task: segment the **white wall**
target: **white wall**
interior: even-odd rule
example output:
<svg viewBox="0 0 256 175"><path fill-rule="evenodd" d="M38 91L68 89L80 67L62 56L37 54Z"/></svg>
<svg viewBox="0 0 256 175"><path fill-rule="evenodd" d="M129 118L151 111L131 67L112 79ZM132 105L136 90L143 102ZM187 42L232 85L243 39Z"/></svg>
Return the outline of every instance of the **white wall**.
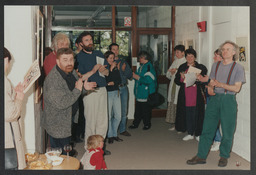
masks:
<svg viewBox="0 0 256 175"><path fill-rule="evenodd" d="M36 19L36 11L37 7L25 6L4 6L4 46L10 51L13 56L13 60L10 72L8 76L14 86L23 81L24 76L35 58L36 45L35 42L35 32L36 22L34 22ZM22 132L25 149L25 152L28 151L34 152L35 148L35 132L32 132L35 130L34 115L34 97L33 92L34 88L31 88L25 95L24 102L22 108L21 118L22 124Z"/></svg>
<svg viewBox="0 0 256 175"><path fill-rule="evenodd" d="M249 7L191 7L193 6L188 7L182 6L183 7L176 6L176 28L175 39L176 43L188 40L193 39L195 44L195 49L198 54L198 61L203 64L207 66L209 73L213 61L212 59L214 50L218 48L218 46L226 40L230 40L236 42L236 37L245 37L250 38L249 31ZM233 147L232 151L236 153L250 162L250 69L245 71L246 75L246 84L243 85L241 92L237 94L238 110L237 121L237 125L233 143ZM207 21L207 32L198 32L196 23L202 21ZM248 48L248 53L250 53L250 46ZM250 55L248 55L248 59L250 60ZM249 45L249 38L247 44ZM250 65L250 61L248 64Z"/></svg>

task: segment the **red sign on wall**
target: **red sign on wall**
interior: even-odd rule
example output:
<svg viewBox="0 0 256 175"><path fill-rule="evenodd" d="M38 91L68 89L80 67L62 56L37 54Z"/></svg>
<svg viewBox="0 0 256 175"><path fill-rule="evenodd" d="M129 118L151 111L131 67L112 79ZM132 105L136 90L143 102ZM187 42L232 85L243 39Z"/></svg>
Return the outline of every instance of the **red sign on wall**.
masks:
<svg viewBox="0 0 256 175"><path fill-rule="evenodd" d="M124 17L124 26L131 26L131 17Z"/></svg>

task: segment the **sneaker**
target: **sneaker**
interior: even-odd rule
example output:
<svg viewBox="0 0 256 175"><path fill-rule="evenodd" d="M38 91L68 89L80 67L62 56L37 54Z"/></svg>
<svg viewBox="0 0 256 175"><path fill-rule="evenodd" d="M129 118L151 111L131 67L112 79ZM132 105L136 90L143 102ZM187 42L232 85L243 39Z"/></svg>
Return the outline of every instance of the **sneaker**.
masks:
<svg viewBox="0 0 256 175"><path fill-rule="evenodd" d="M203 164L207 163L206 162L206 159L202 159L197 156L194 156L192 159L188 160L187 159L187 164L190 165Z"/></svg>
<svg viewBox="0 0 256 175"><path fill-rule="evenodd" d="M200 138L200 136L197 136L195 137L198 142L199 142Z"/></svg>
<svg viewBox="0 0 256 175"><path fill-rule="evenodd" d="M121 133L120 134L120 135L127 136L131 136L131 134L129 132L125 131Z"/></svg>
<svg viewBox="0 0 256 175"><path fill-rule="evenodd" d="M173 131L175 130L175 126L173 126L168 129L168 130Z"/></svg>
<svg viewBox="0 0 256 175"><path fill-rule="evenodd" d="M186 141L194 139L194 136L190 135L188 135L184 137L183 140Z"/></svg>
<svg viewBox="0 0 256 175"><path fill-rule="evenodd" d="M225 167L226 166L228 161L227 160L226 158L221 157L218 164L219 167Z"/></svg>
<svg viewBox="0 0 256 175"><path fill-rule="evenodd" d="M220 142L217 142L215 140L211 147L211 151L218 151L219 150Z"/></svg>

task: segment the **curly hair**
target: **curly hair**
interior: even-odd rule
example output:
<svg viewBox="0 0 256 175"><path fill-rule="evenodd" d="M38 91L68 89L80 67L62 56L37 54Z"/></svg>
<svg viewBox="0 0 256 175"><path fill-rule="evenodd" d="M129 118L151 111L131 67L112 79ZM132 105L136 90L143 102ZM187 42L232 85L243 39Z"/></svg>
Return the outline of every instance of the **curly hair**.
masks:
<svg viewBox="0 0 256 175"><path fill-rule="evenodd" d="M93 149L95 149L99 147L101 141L105 141L104 140L103 136L99 135L92 135L88 137L87 142L87 148L88 150Z"/></svg>
<svg viewBox="0 0 256 175"><path fill-rule="evenodd" d="M221 57L222 55L222 49L225 44L231 44L233 47L234 52L235 50L235 54L233 56L233 61L237 61L239 57L239 46L235 43L231 41L227 40L229 41L226 41L222 44L219 46L219 50L221 51Z"/></svg>
<svg viewBox="0 0 256 175"><path fill-rule="evenodd" d="M59 32L59 33L56 34L53 39L51 47L53 50L57 51L58 42L63 42L67 41L70 46L70 41L68 36L64 33Z"/></svg>

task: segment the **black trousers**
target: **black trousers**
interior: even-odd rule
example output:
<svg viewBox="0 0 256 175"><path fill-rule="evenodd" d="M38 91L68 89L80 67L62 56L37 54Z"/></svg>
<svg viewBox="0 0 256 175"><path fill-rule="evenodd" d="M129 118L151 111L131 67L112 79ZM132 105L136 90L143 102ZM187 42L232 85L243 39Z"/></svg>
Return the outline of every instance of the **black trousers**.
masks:
<svg viewBox="0 0 256 175"><path fill-rule="evenodd" d="M136 101L135 104L135 111L133 124L137 127L138 127L141 121L142 119L143 121L144 126L151 126L151 119L152 107L146 102L140 102Z"/></svg>

